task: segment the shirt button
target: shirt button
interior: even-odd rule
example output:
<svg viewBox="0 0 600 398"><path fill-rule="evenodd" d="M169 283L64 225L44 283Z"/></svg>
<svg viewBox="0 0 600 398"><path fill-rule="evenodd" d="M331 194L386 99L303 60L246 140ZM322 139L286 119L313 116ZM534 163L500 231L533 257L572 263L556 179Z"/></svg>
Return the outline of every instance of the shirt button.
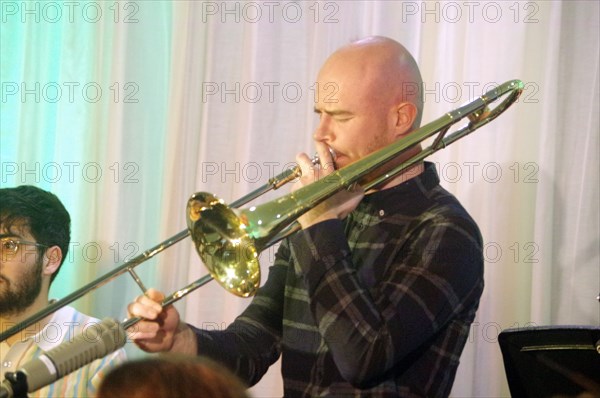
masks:
<svg viewBox="0 0 600 398"><path fill-rule="evenodd" d="M385 215L385 211L382 209L380 210L379 211L379 216L382 217Z"/></svg>

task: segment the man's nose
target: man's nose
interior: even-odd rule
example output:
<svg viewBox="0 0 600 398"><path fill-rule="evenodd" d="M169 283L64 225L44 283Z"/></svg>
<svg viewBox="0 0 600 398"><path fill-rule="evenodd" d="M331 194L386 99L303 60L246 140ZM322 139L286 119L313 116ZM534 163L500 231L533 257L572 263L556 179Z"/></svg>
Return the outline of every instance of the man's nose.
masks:
<svg viewBox="0 0 600 398"><path fill-rule="evenodd" d="M317 141L331 142L335 137L332 129L331 122L331 118L326 115L322 116L316 129L313 135L314 140Z"/></svg>

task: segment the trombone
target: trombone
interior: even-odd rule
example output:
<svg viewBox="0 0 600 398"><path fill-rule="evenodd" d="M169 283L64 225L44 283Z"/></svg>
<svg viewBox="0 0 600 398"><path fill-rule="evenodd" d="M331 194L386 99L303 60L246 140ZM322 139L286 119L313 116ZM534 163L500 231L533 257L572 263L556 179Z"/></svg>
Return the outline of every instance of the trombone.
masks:
<svg viewBox="0 0 600 398"><path fill-rule="evenodd" d="M468 103L448 113L411 133L405 138L397 141L347 166L336 171L324 178L273 201L243 209L239 208L259 196L301 176L299 167L287 170L271 179L268 183L227 206L224 201L209 193L199 192L192 195L187 204L187 228L58 301L53 303L27 319L1 333L1 342L77 299L128 271L144 292L145 287L135 273L134 268L190 235L209 273L165 298L162 303L163 307L171 304L214 279L229 292L241 297L253 296L260 285L260 270L258 256L261 251L296 231L298 227L297 218L336 193L357 183L366 191L387 181L434 153L495 119L519 98L524 86L520 79L506 82ZM401 164L380 172L382 168L403 153L436 134L432 144ZM139 322L140 318L131 318L122 322L119 326L126 329ZM468 118L467 124L448 135L449 128ZM381 174L371 179L365 179L375 171ZM488 106L502 98L501 102L492 109Z"/></svg>

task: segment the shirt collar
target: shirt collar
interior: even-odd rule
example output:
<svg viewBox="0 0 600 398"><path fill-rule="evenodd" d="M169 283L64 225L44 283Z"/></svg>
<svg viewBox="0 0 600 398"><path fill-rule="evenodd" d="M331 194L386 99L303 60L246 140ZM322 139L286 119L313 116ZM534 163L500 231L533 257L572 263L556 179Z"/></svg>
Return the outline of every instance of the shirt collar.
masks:
<svg viewBox="0 0 600 398"><path fill-rule="evenodd" d="M423 172L409 180L388 189L381 190L365 195L359 207L368 212L374 212L381 217L390 214L396 213L401 210L405 212L416 206L431 196L433 191L439 184L440 180L434 163L430 162L424 162L425 167Z"/></svg>

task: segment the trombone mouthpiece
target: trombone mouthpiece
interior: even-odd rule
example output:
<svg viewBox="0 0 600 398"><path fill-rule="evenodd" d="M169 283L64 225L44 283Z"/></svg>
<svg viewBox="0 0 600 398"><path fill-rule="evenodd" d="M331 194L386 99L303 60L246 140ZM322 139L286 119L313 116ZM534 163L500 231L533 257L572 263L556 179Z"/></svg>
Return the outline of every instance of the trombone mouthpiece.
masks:
<svg viewBox="0 0 600 398"><path fill-rule="evenodd" d="M330 147L328 147L328 149L332 158L335 170L337 167L335 163L336 157L336 153L334 149ZM311 160L312 165L316 165L315 166L320 164L320 158L317 152L316 154L316 151L312 159Z"/></svg>
<svg viewBox="0 0 600 398"><path fill-rule="evenodd" d="M335 150L333 148L329 147L328 148L328 149L332 157L332 160L335 162L337 156Z"/></svg>

